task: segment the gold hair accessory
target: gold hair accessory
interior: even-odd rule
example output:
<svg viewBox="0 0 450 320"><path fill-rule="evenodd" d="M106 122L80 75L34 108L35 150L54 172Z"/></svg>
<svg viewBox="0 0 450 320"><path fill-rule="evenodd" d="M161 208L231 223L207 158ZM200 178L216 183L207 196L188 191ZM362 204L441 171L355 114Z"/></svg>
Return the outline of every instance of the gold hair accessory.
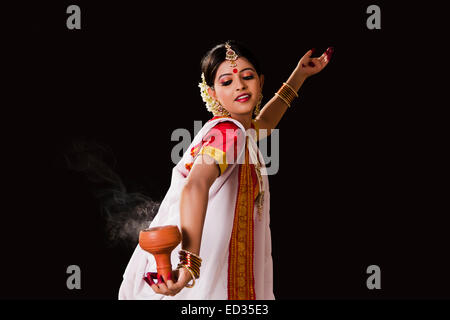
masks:
<svg viewBox="0 0 450 320"><path fill-rule="evenodd" d="M298 98L298 94L297 93L289 84L285 83L283 83L283 85L275 95L282 99L288 106L289 108L295 98Z"/></svg>
<svg viewBox="0 0 450 320"><path fill-rule="evenodd" d="M209 87L206 82L205 77L203 72L201 76L202 80L202 81L199 85L201 96L206 105L208 111L212 112L214 116L229 116L231 115L217 100L210 96L208 91Z"/></svg>
<svg viewBox="0 0 450 320"><path fill-rule="evenodd" d="M236 67L237 65L235 61L238 59L238 55L235 52L231 47L229 43L227 41L225 44L225 48L227 49L226 53L226 57L225 59L231 62L231 67Z"/></svg>

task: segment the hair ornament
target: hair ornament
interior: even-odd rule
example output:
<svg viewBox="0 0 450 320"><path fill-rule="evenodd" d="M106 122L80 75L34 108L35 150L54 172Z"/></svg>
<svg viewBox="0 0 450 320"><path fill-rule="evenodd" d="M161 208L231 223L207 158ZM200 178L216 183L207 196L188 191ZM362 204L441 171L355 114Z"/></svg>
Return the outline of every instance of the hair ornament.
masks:
<svg viewBox="0 0 450 320"><path fill-rule="evenodd" d="M225 48L227 49L226 53L226 57L225 59L231 62L231 67L236 67L237 65L235 61L238 59L238 55L235 52L231 47L229 43L227 41L225 44Z"/></svg>
<svg viewBox="0 0 450 320"><path fill-rule="evenodd" d="M202 99L205 103L208 111L212 112L214 116L230 116L230 113L224 108L221 105L218 101L209 95L208 89L211 88L207 85L204 74L203 72L201 76L202 80L202 81L199 85L200 90Z"/></svg>

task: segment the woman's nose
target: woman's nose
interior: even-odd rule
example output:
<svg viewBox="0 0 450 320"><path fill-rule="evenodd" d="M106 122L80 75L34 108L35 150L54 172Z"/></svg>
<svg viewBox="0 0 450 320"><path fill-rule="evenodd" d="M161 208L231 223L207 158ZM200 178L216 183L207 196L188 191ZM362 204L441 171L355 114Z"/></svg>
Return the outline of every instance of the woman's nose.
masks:
<svg viewBox="0 0 450 320"><path fill-rule="evenodd" d="M245 81L244 83L241 78L237 78L239 79L235 82L237 83L236 89L237 91L246 89Z"/></svg>

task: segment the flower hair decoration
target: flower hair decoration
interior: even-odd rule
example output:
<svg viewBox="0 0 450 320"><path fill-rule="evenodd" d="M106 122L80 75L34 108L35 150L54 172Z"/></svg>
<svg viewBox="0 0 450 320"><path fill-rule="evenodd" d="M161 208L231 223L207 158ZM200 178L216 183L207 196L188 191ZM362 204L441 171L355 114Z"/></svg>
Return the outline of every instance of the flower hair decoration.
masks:
<svg viewBox="0 0 450 320"><path fill-rule="evenodd" d="M205 103L208 111L212 112L214 116L230 116L230 114L226 109L222 107L220 103L212 97L210 95L208 91L209 87L206 82L205 77L203 72L201 76L202 80L202 81L199 85L200 90L202 99Z"/></svg>

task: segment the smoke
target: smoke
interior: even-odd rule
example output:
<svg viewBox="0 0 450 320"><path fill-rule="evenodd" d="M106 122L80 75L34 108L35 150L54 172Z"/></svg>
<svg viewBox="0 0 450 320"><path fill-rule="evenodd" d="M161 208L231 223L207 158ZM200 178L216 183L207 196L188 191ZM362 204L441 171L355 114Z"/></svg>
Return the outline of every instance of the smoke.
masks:
<svg viewBox="0 0 450 320"><path fill-rule="evenodd" d="M119 175L113 169L116 164L116 160L111 149L107 146L98 142L82 139L74 140L64 155L68 169L81 173L86 178L93 196L98 199L102 214L104 215L106 222L106 230L109 242L112 245L122 244L126 246L135 246L138 241L139 231L148 227L154 217L159 209L160 203L152 200L151 198L140 192L128 192L126 187Z"/></svg>

